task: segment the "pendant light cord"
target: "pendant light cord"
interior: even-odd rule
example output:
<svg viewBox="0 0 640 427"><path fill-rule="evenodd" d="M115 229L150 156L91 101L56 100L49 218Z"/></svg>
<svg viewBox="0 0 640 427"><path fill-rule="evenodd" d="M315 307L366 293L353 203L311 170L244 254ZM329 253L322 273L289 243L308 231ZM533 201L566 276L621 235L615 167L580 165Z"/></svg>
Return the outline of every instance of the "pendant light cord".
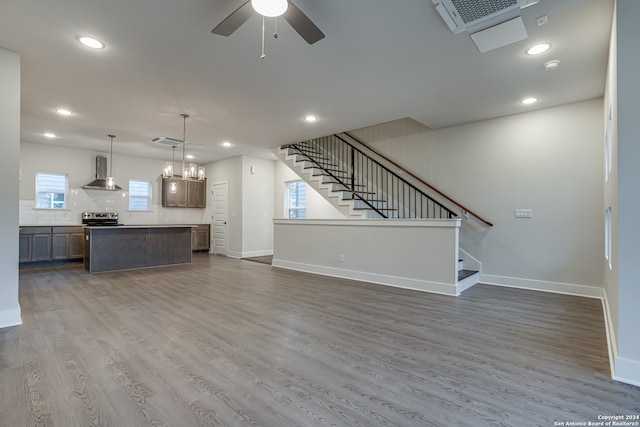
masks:
<svg viewBox="0 0 640 427"><path fill-rule="evenodd" d="M265 50L265 17L263 14L262 19L262 50L261 54L260 59L264 59L266 57Z"/></svg>
<svg viewBox="0 0 640 427"><path fill-rule="evenodd" d="M180 115L183 119L183 137L182 144L183 148L182 165L182 179L186 179L185 167L186 147L186 119L190 116L184 113Z"/></svg>

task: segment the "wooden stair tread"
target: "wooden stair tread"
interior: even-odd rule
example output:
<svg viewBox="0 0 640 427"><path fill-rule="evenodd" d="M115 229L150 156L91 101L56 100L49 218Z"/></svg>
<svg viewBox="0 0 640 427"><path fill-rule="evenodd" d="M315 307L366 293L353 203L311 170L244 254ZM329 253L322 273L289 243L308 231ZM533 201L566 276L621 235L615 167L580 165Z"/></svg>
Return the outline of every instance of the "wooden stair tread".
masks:
<svg viewBox="0 0 640 427"><path fill-rule="evenodd" d="M357 210L368 210L387 211L397 211L397 209L389 208L375 208L375 209L368 207L355 207L352 209Z"/></svg>
<svg viewBox="0 0 640 427"><path fill-rule="evenodd" d="M461 281L479 272L475 270L467 270L463 269L458 271L458 281Z"/></svg>

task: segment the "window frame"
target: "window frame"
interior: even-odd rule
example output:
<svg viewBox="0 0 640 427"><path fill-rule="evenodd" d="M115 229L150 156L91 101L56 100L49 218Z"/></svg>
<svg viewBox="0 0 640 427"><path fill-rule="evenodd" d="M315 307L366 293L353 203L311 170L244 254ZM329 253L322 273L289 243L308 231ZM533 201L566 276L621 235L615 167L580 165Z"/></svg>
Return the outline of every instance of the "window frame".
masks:
<svg viewBox="0 0 640 427"><path fill-rule="evenodd" d="M152 181L139 179L129 179L128 186L128 196L129 200L128 205L128 211L139 212L147 212L152 211L153 190L152 185ZM132 190L132 183L142 184L146 184L148 190L146 194L139 194L133 191ZM146 205L145 209L139 209L132 206L132 199L146 199Z"/></svg>
<svg viewBox="0 0 640 427"><path fill-rule="evenodd" d="M68 209L69 185L69 179L67 173L50 172L36 171L35 176L35 209L54 210L64 210ZM62 192L55 188L42 188L39 186L40 176L42 175L46 175L64 178L64 189ZM48 193L52 195L57 194L63 194L62 206L55 207L55 203L59 205L60 201L55 201L53 196L49 200L49 206L40 206L40 193Z"/></svg>
<svg viewBox="0 0 640 427"><path fill-rule="evenodd" d="M307 201L307 183L302 180L294 180L285 182L286 195L285 204L285 211L288 219L306 219ZM303 183L304 193L304 204L300 205L292 205L291 201L292 197L291 198L292 191L291 186L294 184L298 185ZM291 216L292 211L298 212L297 216ZM299 216L299 212L303 212L303 216Z"/></svg>

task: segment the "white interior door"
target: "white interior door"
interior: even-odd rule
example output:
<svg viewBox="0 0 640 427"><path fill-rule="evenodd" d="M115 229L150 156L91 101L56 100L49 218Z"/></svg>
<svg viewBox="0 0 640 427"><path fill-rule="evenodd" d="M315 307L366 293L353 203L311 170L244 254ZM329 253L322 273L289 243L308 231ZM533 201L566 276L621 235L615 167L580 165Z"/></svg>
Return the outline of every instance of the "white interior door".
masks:
<svg viewBox="0 0 640 427"><path fill-rule="evenodd" d="M225 255L227 254L227 241L226 236L228 212L228 182L224 182L220 183L212 184L213 213L212 222L212 250L214 254Z"/></svg>

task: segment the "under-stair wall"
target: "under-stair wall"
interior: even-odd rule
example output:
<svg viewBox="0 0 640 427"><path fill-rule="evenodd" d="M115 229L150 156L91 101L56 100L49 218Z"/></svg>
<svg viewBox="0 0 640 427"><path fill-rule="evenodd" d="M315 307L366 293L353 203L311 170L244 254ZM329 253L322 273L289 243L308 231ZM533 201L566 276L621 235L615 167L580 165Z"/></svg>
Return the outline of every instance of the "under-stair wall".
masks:
<svg viewBox="0 0 640 427"><path fill-rule="evenodd" d="M477 282L477 273L460 279L457 263L460 219L412 220L387 219L341 220L320 220L282 219L274 221L274 257L271 265L277 267L392 286L456 296Z"/></svg>

